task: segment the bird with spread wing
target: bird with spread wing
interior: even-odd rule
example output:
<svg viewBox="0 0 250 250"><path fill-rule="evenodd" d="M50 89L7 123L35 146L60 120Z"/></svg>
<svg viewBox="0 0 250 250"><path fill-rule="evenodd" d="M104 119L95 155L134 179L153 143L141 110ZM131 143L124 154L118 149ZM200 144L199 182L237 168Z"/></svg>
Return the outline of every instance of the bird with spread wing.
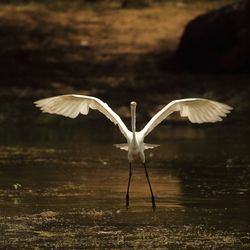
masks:
<svg viewBox="0 0 250 250"><path fill-rule="evenodd" d="M232 109L233 108L223 103L201 98L191 98L176 100L173 101L168 104L151 118L151 119L141 131L136 132L136 109L137 103L133 101L130 103L131 113L131 130L129 130L119 116L103 101L95 97L72 94L68 95L63 95L42 99L34 102L36 106L40 108L44 112L61 115L72 118L76 118L79 114L88 115L89 109L97 110L103 114L112 122L118 126L121 132L127 140L127 144L115 144L116 147L128 151L129 171L129 176L126 197L126 207L129 208L129 197L130 183L132 175L132 163L134 159L139 158L144 166L146 176L151 194L152 207L155 209L155 199L149 178L145 160L144 150L160 146L158 145L144 143L145 137L158 125L166 118L174 112L180 112L180 117L187 117L191 123L203 123L210 122L212 123L220 121L229 114Z"/></svg>

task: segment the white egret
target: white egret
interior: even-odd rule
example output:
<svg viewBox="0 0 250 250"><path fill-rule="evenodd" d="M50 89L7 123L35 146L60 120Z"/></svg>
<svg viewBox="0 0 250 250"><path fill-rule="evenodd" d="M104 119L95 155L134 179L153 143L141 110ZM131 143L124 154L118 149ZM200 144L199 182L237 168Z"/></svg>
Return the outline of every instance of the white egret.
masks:
<svg viewBox="0 0 250 250"><path fill-rule="evenodd" d="M76 118L80 114L87 115L89 111L89 108L100 111L102 113L115 124L118 125L121 132L127 140L127 144L115 144L116 147L128 151L129 171L129 176L126 197L126 207L129 208L129 195L130 183L132 175L132 163L134 159L139 158L144 166L146 176L151 194L152 207L155 209L155 200L149 178L145 160L144 150L160 146L158 145L148 144L144 143L145 137L159 124L167 117L174 112L179 111L182 117L186 117L193 123L201 123L222 121L222 117L226 117L232 108L228 105L207 99L197 98L192 98L176 100L172 101L156 114L151 119L141 131L137 132L136 129L136 107L137 103L133 101L130 103L131 113L131 123L132 131L129 130L118 115L105 103L99 99L95 97L71 94L69 95L62 95L44 99L34 102L36 106L40 108L44 112L52 114L57 114L72 118Z"/></svg>

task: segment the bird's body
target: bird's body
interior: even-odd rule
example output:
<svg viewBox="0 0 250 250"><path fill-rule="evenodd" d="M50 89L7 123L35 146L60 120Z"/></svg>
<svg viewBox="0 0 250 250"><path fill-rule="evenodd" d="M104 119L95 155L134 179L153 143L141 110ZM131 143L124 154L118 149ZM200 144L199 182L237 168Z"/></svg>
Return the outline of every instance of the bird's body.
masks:
<svg viewBox="0 0 250 250"><path fill-rule="evenodd" d="M148 175L148 174L145 162L145 155L144 151L158 146L160 145L148 144L144 143L145 137L159 124L167 117L174 112L179 111L182 117L187 117L193 123L215 122L222 121L222 117L226 117L232 108L225 104L202 98L192 98L176 100L171 102L167 105L155 115L151 119L141 131L136 132L136 102L130 102L131 112L131 130L129 130L118 115L105 103L99 99L91 96L75 95L61 95L36 101L35 105L40 108L44 112L62 115L67 117L74 118L80 114L87 115L89 111L89 108L98 110L102 113L115 124L117 125L128 142L124 144L115 144L116 147L128 151L129 171L129 179L126 200L127 209L129 204L129 194L130 182L132 174L131 165L136 158L140 159L144 166L146 175L151 193L152 203L153 208L155 208L155 201Z"/></svg>
<svg viewBox="0 0 250 250"><path fill-rule="evenodd" d="M139 133L136 132L134 137L132 137L132 140L128 141L128 158L129 162L131 162L137 158L140 158L143 163L145 162L144 148L144 144L143 139L139 134Z"/></svg>

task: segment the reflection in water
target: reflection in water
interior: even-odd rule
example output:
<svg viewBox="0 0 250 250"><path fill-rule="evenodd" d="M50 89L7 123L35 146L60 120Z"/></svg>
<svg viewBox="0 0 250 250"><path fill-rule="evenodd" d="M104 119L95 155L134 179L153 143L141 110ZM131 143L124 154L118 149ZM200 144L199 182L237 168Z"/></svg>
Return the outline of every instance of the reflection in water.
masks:
<svg viewBox="0 0 250 250"><path fill-rule="evenodd" d="M148 137L146 142L162 144L155 150L146 152L151 183L156 197L157 210L154 214L151 208L150 192L145 176L143 166L137 163L133 164L133 171L129 211L125 211L125 195L128 178L128 165L125 153L113 147L112 144L123 142L118 132L114 132L112 125L99 128L97 123L89 123L83 128L67 126L63 127L49 127L15 128L9 127L0 129L1 142L0 147L0 221L1 225L0 246L14 248L31 248L35 245L40 247L83 248L157 248L181 249L190 247L200 249L206 247L232 249L247 249L250 245L250 237L248 221L250 201L250 158L248 153L249 147L250 129L246 127L236 128L232 134L232 128L225 125L197 127L198 126L161 127ZM19 183L19 188L13 188ZM97 133L88 133L93 130ZM64 240L60 241L63 234Z"/></svg>

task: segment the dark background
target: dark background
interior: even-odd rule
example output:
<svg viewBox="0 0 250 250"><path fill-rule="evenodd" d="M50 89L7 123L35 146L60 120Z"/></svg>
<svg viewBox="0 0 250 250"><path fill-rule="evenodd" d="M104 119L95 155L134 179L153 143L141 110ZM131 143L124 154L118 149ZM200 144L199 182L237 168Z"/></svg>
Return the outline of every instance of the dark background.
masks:
<svg viewBox="0 0 250 250"><path fill-rule="evenodd" d="M106 100L122 117L129 117L128 103L133 99L138 101L140 112L139 119L149 117L162 105L166 104L173 99L191 97L204 97L227 103L235 108L230 120L246 120L249 116L249 43L249 1L155 1L151 0L129 1L68 1L64 0L48 1L5 1L0 2L0 72L1 76L0 89L0 123L17 122L26 121L27 116L36 114L31 102L39 98L68 93L78 93L96 96ZM26 110L26 117L22 114Z"/></svg>

